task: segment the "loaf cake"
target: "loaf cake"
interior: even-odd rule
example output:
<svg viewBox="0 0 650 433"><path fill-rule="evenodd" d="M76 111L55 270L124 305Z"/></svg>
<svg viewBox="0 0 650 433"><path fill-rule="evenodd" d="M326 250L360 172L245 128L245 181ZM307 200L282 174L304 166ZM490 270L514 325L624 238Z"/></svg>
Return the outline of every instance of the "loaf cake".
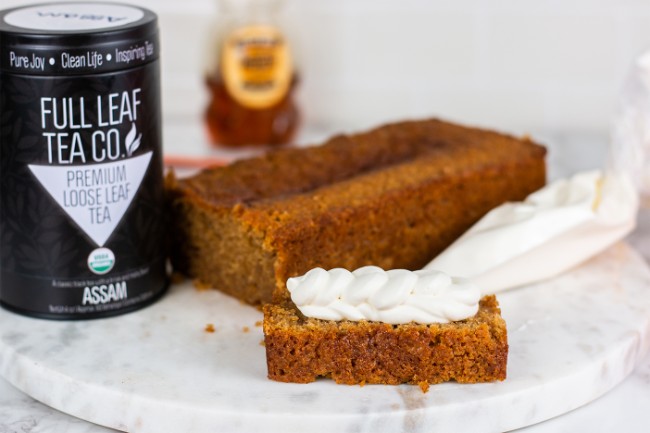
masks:
<svg viewBox="0 0 650 433"><path fill-rule="evenodd" d="M285 285L287 278L303 274L314 267L355 269L369 264L388 269L401 268L414 270L422 267L493 207L508 201L521 200L545 184L545 149L526 138L521 139L487 130L465 127L434 119L390 124L364 133L334 137L321 146L283 149L226 166L207 169L190 178L178 179L172 173L165 182L173 224L171 258L175 269L201 282L252 304L283 303L290 299Z"/></svg>
<svg viewBox="0 0 650 433"><path fill-rule="evenodd" d="M312 382L319 377L330 377L338 383L349 384L397 384L406 383L419 384L425 391L428 385L453 380L462 384L505 380L508 349L506 326L495 297L491 294L480 301L478 313L472 317L458 322L425 325L414 323L395 325L377 322L363 321L359 322L323 320L305 317L291 304L282 305L270 304L264 307L264 334L269 378L277 381L304 383Z"/></svg>

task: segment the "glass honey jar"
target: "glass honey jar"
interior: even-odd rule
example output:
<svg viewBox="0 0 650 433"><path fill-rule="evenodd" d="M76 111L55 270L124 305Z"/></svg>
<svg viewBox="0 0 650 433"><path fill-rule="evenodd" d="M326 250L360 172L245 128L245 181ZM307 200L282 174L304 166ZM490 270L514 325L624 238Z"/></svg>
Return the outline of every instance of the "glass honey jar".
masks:
<svg viewBox="0 0 650 433"><path fill-rule="evenodd" d="M216 31L210 47L213 58L209 64L205 79L209 94L209 103L205 111L205 122L210 141L215 145L234 146L259 145L281 145L291 141L298 127L300 115L294 96L298 81L291 48L278 18L283 5L283 0L221 0L218 19L215 25Z"/></svg>

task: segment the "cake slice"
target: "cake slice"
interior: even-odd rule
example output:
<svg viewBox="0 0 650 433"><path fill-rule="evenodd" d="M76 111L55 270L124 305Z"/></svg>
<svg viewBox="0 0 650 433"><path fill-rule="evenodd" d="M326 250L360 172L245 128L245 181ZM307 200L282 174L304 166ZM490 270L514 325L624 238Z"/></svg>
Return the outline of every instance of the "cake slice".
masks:
<svg viewBox="0 0 650 433"><path fill-rule="evenodd" d="M500 314L499 306L494 296L486 296L480 302L477 314L465 320L450 323L425 325L413 323L396 325L366 321L361 322L324 320L304 317L292 304L278 305L265 305L264 310L264 334L269 378L277 381L305 383L311 382L320 377L329 377L342 384L399 384L404 383L419 384L425 391L428 385L453 380L460 383L472 383L505 380L508 349L506 325Z"/></svg>
<svg viewBox="0 0 650 433"><path fill-rule="evenodd" d="M315 267L355 269L367 265L375 265L385 269L401 268L414 270L422 267L492 208L505 202L521 200L545 184L545 149L529 140L480 129L465 127L434 119L391 124L360 134L334 137L321 146L285 149L223 167L208 169L191 178L177 179L170 174L166 184L173 224L171 257L174 268L206 285L217 288L250 304L283 303L289 299L285 284L288 278L303 274Z"/></svg>

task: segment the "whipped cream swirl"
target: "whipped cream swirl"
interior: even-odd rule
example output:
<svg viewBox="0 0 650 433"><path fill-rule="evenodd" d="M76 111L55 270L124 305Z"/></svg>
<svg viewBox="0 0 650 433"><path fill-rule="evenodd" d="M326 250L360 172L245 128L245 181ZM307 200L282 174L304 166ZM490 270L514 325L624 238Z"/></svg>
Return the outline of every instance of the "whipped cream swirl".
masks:
<svg viewBox="0 0 650 433"><path fill-rule="evenodd" d="M320 268L313 269L302 276L288 279L287 286L293 301L301 312L308 317L334 321L345 320L358 321L365 320L396 324L414 322L423 324L440 323L463 320L477 314L480 297L480 290L466 279L454 278L435 270L410 271L402 269L385 271L377 266L366 266L352 272L341 268L327 270Z"/></svg>

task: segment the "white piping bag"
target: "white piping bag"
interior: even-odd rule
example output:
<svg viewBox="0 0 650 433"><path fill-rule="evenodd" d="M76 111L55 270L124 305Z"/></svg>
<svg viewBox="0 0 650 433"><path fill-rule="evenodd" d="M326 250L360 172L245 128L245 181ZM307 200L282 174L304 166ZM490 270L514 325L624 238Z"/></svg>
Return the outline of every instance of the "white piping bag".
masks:
<svg viewBox="0 0 650 433"><path fill-rule="evenodd" d="M575 266L591 257L627 235L635 226L638 204L638 195L629 176L621 173L590 171L577 174L571 178L557 181L528 196L525 201L505 204L492 210L424 268L434 269L456 276L468 278L481 288L483 294L493 293L550 278Z"/></svg>

